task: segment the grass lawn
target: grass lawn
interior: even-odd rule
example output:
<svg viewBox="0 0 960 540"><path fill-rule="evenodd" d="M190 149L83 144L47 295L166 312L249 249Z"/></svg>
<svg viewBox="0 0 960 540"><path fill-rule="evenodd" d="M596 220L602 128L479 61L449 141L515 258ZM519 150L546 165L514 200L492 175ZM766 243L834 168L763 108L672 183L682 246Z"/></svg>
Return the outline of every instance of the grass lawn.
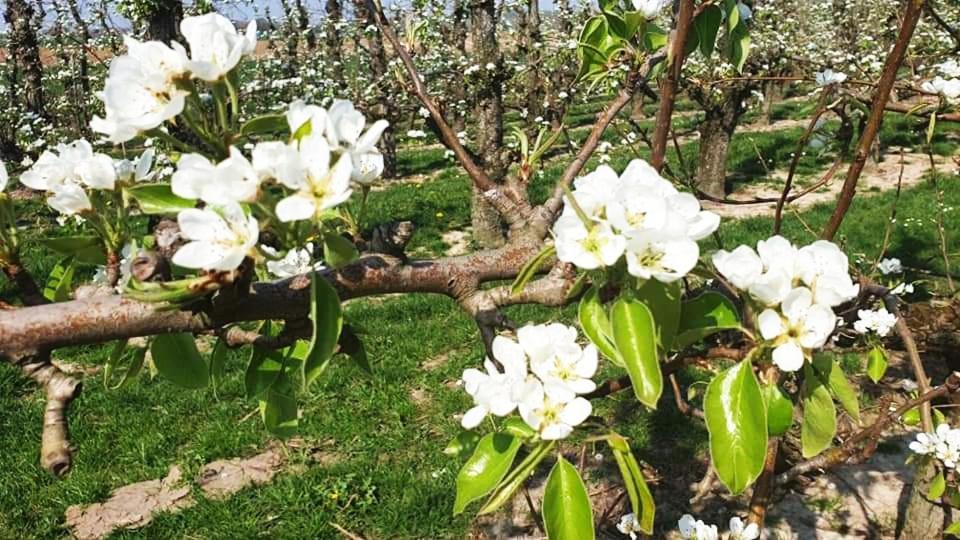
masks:
<svg viewBox="0 0 960 540"><path fill-rule="evenodd" d="M474 323L449 299L429 294L364 299L347 304L346 319L360 332L375 370L370 376L346 361L333 364L302 402L301 437L333 453L330 465L316 465L294 451L291 460L309 465L300 473L283 474L267 485L242 491L224 502L210 502L197 493L197 505L178 514L161 515L143 530L117 533L116 538L223 538L276 537L339 538L331 522L367 537L463 538L469 530L475 506L459 517L450 516L459 461L441 453L447 442L461 430L454 416L468 408L468 396L454 384L465 367L477 365L483 353ZM188 479L211 460L253 454L270 440L256 415L249 415L257 405L244 396L243 377L247 352L232 352L226 377L215 390L184 391L165 381L144 377L121 390L106 390L101 376L89 377L71 415L72 440L76 448L74 469L65 480L54 480L38 467L42 396L11 367L0 367L0 538L45 538L65 536L61 525L66 506L104 500L113 489L129 483L165 476L169 465L179 463ZM411 249L438 254L446 248L439 235L469 225L469 188L463 175L451 167L422 184L402 184L371 194L368 215L381 222L408 218L419 226ZM701 425L678 413L667 398L655 414L636 406L631 395L620 395L597 405L598 416L608 420L616 416L640 457L668 477L706 451L706 433ZM930 184L904 191L898 206L899 225L893 236L889 255L900 257L908 267L944 271L930 221L936 193ZM872 259L876 254L894 195L887 193L856 199L838 238L853 253ZM771 168L784 167L799 130L735 137L730 170L748 180L764 176L752 144L757 144ZM755 242L771 233L769 218L724 222L719 235L726 247ZM960 195L955 176L946 190L947 222L951 254L959 251ZM572 308L515 307L507 312L518 323L572 318ZM443 166L442 150L400 154L404 172L430 171ZM106 347L84 347L58 351L56 357L84 364L103 364ZM564 165L561 159L553 161L534 185L534 199L541 200ZM814 240L797 218L787 214L783 233L800 244ZM803 211L802 218L817 232L830 215L832 204ZM55 262L51 256L27 256L38 276L44 276ZM36 204L23 215L36 220L48 214ZM617 152L611 163L620 169L631 156ZM822 168L828 157L807 163L810 172ZM684 146L684 155L696 156L695 141ZM703 242L705 252L714 249L711 241ZM657 449L649 442L655 438L662 441ZM683 378L702 376L689 370ZM10 294L0 287L0 299Z"/></svg>

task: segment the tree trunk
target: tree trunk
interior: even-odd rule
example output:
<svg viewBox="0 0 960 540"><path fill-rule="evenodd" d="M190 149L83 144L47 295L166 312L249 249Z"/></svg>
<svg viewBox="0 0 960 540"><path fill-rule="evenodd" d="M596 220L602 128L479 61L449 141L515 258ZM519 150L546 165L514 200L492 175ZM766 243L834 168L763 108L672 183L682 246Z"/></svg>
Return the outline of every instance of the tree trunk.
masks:
<svg viewBox="0 0 960 540"><path fill-rule="evenodd" d="M15 72L14 77L19 77L18 85L22 91L23 103L27 111L40 115L44 115L45 107L42 80L42 68L36 34L33 24L34 8L24 0L8 0L5 12L5 18L9 31L9 50L14 62L13 68Z"/></svg>
<svg viewBox="0 0 960 540"><path fill-rule="evenodd" d="M699 128L700 135L699 148L699 161L697 179L697 188L710 196L721 198L725 197L726 162L732 131L727 129L723 124L721 117L708 111L707 116Z"/></svg>
<svg viewBox="0 0 960 540"><path fill-rule="evenodd" d="M527 99L527 108L531 117L536 118L544 116L543 104L544 98L544 87L540 77L541 63L541 47L543 43L541 33L541 19L539 9L539 0L528 0L527 13L527 24L525 37L526 43L526 63L528 71L526 83Z"/></svg>
<svg viewBox="0 0 960 540"><path fill-rule="evenodd" d="M392 113L394 108L390 106L387 89L383 86L389 82L387 59L382 39L376 34L365 39L365 46L370 64L371 79L377 86L370 111L379 118L387 119L390 123L390 127L385 130L381 138L379 146L384 160L383 178L392 178L397 176L396 159L396 142L394 128L397 119ZM366 35L365 28L376 28L376 21L372 13L367 8L365 0L355 0L355 10L358 26L358 36Z"/></svg>
<svg viewBox="0 0 960 540"><path fill-rule="evenodd" d="M181 0L158 0L156 7L148 16L145 21L146 25L146 36L148 40L154 40L169 43L173 41L182 41L179 32L179 26L183 16L183 10Z"/></svg>
<svg viewBox="0 0 960 540"><path fill-rule="evenodd" d="M763 98L762 109L759 121L760 125L769 125L772 121L772 112L773 106L780 98L779 89L777 81L765 81L763 85Z"/></svg>
<svg viewBox="0 0 960 540"><path fill-rule="evenodd" d="M504 177L505 169L501 155L503 140L502 64L496 30L497 16L495 0L471 0L470 7L473 61L480 66L483 80L477 89L475 115L477 126L476 147L481 163L491 178L498 182ZM482 195L475 191L472 200L472 219L474 240L483 248L500 247L505 241L502 222L496 212ZM491 64L495 69L488 69Z"/></svg>
<svg viewBox="0 0 960 540"><path fill-rule="evenodd" d="M910 490L909 497L897 538L905 540L942 538L945 525L949 524L950 515L945 515L944 508L927 500L925 496L932 480L936 474L936 468L930 463L917 472Z"/></svg>
<svg viewBox="0 0 960 540"><path fill-rule="evenodd" d="M325 65L329 66L330 72L330 78L333 80L337 90L340 91L346 87L343 73L342 54L341 49L342 41L339 29L339 25L342 20L342 8L339 0L327 0L325 5L326 17L324 28L324 37L325 53L328 60Z"/></svg>
<svg viewBox="0 0 960 540"><path fill-rule="evenodd" d="M456 50L466 52L467 21L467 0L453 0L451 34L451 42ZM448 116L452 117L451 125L458 134L466 129L466 115L464 114L466 101L466 89L464 84L453 84L451 96L455 107L449 107Z"/></svg>
<svg viewBox="0 0 960 540"><path fill-rule="evenodd" d="M306 40L308 50L313 51L316 47L316 37L309 23L309 16L303 0L295 0L295 5L297 12L297 18L299 33L304 36Z"/></svg>

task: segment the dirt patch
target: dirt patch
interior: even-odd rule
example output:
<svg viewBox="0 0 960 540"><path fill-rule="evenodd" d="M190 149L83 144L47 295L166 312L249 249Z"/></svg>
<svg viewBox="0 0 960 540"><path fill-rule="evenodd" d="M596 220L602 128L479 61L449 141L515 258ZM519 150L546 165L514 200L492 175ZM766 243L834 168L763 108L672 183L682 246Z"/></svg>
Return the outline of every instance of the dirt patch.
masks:
<svg viewBox="0 0 960 540"><path fill-rule="evenodd" d="M471 235L469 230L459 231L461 230L452 230L442 234L441 239L447 246L444 256L452 256L463 255L469 251L471 240Z"/></svg>
<svg viewBox="0 0 960 540"><path fill-rule="evenodd" d="M66 510L66 525L76 537L82 540L92 540L102 538L119 529L135 529L150 523L155 515L162 512L175 512L194 504L189 484L181 485L181 472L178 466L172 465L166 478L146 481L128 485L115 490L106 502L87 505L73 505Z"/></svg>
<svg viewBox="0 0 960 540"><path fill-rule="evenodd" d="M266 451L249 458L236 458L211 462L203 467L199 473L198 480L199 487L208 498L219 500L225 499L237 492L248 487L267 483L279 472L286 460L279 444L274 444Z"/></svg>
<svg viewBox="0 0 960 540"><path fill-rule="evenodd" d="M858 196L863 197L889 190L895 189L901 172L900 157L893 150L884 162L876 163L868 163L858 182ZM774 215L776 203L743 204L739 205L702 201L703 208L714 212L725 218L738 219ZM835 201L841 190L846 169L840 169L834 176L830 183L786 205L799 211L817 204ZM903 153L902 189L920 184L929 170L929 158L926 154L916 153ZM783 188L766 185L751 184L738 191L729 195L727 199L744 201L760 198L770 199L780 197ZM788 175L786 170L773 171L772 176L782 184ZM934 156L938 166L944 166L948 163L943 158ZM804 189L795 185L793 192L795 193Z"/></svg>

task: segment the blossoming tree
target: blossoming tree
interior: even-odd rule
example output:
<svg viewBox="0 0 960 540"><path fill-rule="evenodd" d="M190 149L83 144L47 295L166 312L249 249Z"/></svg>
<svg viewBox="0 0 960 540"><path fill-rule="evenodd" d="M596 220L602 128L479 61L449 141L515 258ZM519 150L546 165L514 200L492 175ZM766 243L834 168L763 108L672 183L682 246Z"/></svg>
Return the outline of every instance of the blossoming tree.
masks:
<svg viewBox="0 0 960 540"><path fill-rule="evenodd" d="M155 150L117 160L81 138L44 152L17 180L44 195L48 205L62 216L80 216L88 235L55 239L49 246L66 256L42 291L23 266L15 202L3 192L13 180L0 168L0 267L18 287L22 304L0 309L0 356L47 388L40 464L60 476L72 467L65 413L80 385L51 362L51 351L75 344L111 344L107 368L133 378L142 369L148 349L158 375L187 388L204 387L230 347L250 350L244 381L267 429L281 437L296 432L298 398L340 354L363 364L366 356L340 306L344 300L385 293L439 293L451 297L476 321L487 356L461 376L470 405L459 420L464 430L447 449L466 460L456 479L455 514L477 504L479 514L494 512L510 500L536 470L550 464L541 511L550 538L594 538L591 500L577 467L564 456L563 442L572 437L606 446L615 459L632 510L618 525L625 534L654 533L656 504L628 440L612 426L591 420L594 402L620 390L630 391L643 406L656 410L669 380L677 402L686 405L674 374L696 356L725 357L702 396L701 416L709 433L711 468L733 495L751 493L748 520L730 519L729 538L757 538L772 490L816 469L832 467L864 454L886 426L907 414L917 414L925 431L912 448L941 471L927 497L950 502L960 495L951 471L960 460L955 431L935 424L929 401L960 391L960 374L931 388L890 288L868 280L831 239L844 214L840 209L822 239L800 247L776 234L751 246L707 251L721 219L661 174L672 109L685 56L721 54L733 65L742 65L749 51L749 26L741 2L678 0L671 29L665 26L665 2L638 0L629 5L605 0L581 28L577 51L583 84L615 83L618 90L544 202L534 204L526 188L557 136L522 139L518 160L500 182L465 146L420 76L415 60L376 1L364 5L405 72L407 83L477 190L509 228L504 246L436 260L409 259L402 236L361 254L360 230L366 193L384 171L384 159L377 145L389 122L368 118L348 100L335 99L326 107L296 99L280 111L249 117L243 114L239 65L256 49L256 22L239 31L218 13L184 18L179 28L187 44L125 38L126 52L113 59L101 96L105 113L91 120L90 128L121 148L152 136L176 165L171 175L154 172ZM836 442L838 414L861 422L860 400L837 361L822 351L837 333L838 317L858 307L856 328L869 348L866 370L875 381L883 376L887 362L880 338L896 329L910 352L920 394ZM656 81L660 87L660 107L650 163L637 159L619 171L605 165L583 171L606 129L637 92ZM907 4L898 41L886 59L869 118L882 113L922 2ZM500 309L522 303L577 306L577 320L517 327ZM789 431L799 432L802 461L777 471L778 449ZM933 79L927 91L941 94L931 118L953 106L956 80ZM678 527L687 538L717 538L717 528L685 515ZM75 288L72 275L79 264L101 265L95 285ZM200 353L194 337L208 332L219 338L209 355ZM720 352L710 348L720 334L738 346ZM876 128L862 133L858 148L869 147ZM358 196L361 210L354 215L343 203ZM152 227L144 230L136 216L150 216ZM880 270L893 275L897 263L890 260ZM598 382L600 371L616 375ZM859 170L846 183L855 187Z"/></svg>

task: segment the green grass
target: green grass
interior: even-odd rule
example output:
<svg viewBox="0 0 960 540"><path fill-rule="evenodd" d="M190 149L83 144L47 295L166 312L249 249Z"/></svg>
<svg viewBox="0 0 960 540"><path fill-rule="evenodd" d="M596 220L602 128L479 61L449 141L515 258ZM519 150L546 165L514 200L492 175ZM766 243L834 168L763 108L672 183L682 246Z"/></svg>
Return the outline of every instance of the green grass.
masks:
<svg viewBox="0 0 960 540"><path fill-rule="evenodd" d="M215 538L280 537L339 538L331 522L368 537L421 538L463 538L469 533L475 507L460 517L450 516L458 461L441 452L460 427L454 416L469 407L467 396L453 384L467 366L476 366L483 353L475 326L449 298L430 295L406 295L350 302L345 317L360 332L375 370L370 376L346 361L335 362L302 401L301 436L334 455L332 464L320 465L293 451L289 460L305 466L300 473L284 473L269 484L241 492L225 501L209 501L196 492L197 505L177 514L160 515L144 530L117 533L116 538ZM6 364L0 370L0 525L0 537L45 538L64 536L63 515L67 506L104 500L115 487L165 475L170 464L179 464L191 480L203 464L216 459L254 454L270 440L253 411L256 403L244 396L243 380L246 352L231 352L227 377L216 390L184 391L164 381L144 377L121 390L107 391L100 376L90 376L70 416L76 463L65 480L55 481L37 466L43 395ZM401 171L436 173L420 185L401 184L370 194L369 224L407 218L419 226L410 248L417 252L440 253L445 249L441 234L469 225L469 186L464 174L437 161L443 150L406 148L401 153ZM597 404L597 414L631 438L640 458L649 462L666 478L690 475L690 462L705 455L706 437L702 424L679 414L667 399L655 413L638 406L628 392ZM936 192L928 183L905 191L898 205L899 226L893 234L889 253L910 267L943 272L943 264L930 223ZM838 237L854 257L875 258L894 195L886 193L856 199ZM769 168L785 167L799 131L735 135L729 164L732 177L755 182L764 175L753 145L757 145ZM770 235L770 219L756 218L724 223L719 234L728 249ZM572 319L573 308L515 307L507 313L518 322ZM561 155L531 185L534 201L542 201L567 162ZM38 276L45 276L56 261L31 238L26 244L26 258ZM58 358L86 364L103 364L104 347L82 347L57 352ZM797 218L787 214L783 234L800 244L814 240ZM803 212L802 219L818 232L833 209L828 203ZM946 214L951 254L957 254L960 217L953 209ZM38 200L19 213L25 221L40 222L49 215ZM802 161L802 173L819 171L830 158L811 156ZM633 157L623 148L613 154L611 164L619 170ZM946 189L946 206L960 209L960 190ZM684 383L704 379L705 373L689 369L680 374ZM697 142L690 142L682 150L688 161L696 156ZM895 119L884 126L891 138L901 133ZM56 234L72 234L76 228L45 225ZM0 280L0 298L10 298L5 282ZM917 144L917 133L909 130L909 144ZM942 143L955 145L944 128ZM704 251L715 249L710 241L703 242ZM671 166L679 167L671 149Z"/></svg>

